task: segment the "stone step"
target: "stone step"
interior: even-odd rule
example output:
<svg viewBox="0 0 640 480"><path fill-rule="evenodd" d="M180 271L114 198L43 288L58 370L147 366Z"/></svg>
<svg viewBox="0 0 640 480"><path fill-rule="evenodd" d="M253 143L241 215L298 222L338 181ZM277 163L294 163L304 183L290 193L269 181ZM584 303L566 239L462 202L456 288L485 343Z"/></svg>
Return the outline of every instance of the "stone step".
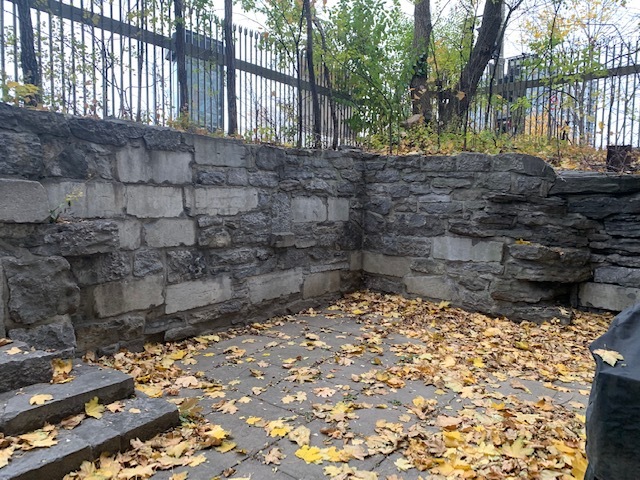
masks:
<svg viewBox="0 0 640 480"><path fill-rule="evenodd" d="M90 365L86 365L76 362L72 372L75 377L71 382L59 384L41 383L27 386L21 389L0 394L0 432L10 436L38 429L46 423L56 423L68 416L84 411L84 405L96 396L99 398L100 403L106 404L129 397L134 393L134 382L132 377L116 370L110 370ZM49 394L53 399L41 405L30 405L29 400L36 394Z"/></svg>
<svg viewBox="0 0 640 480"><path fill-rule="evenodd" d="M61 480L66 474L79 468L83 461L88 461L98 458L102 452L114 453L128 449L132 439L146 440L161 432L179 424L179 414L176 406L162 399L150 398L139 392L136 397L125 400L124 410L114 413L106 411L101 419L87 418L73 430L60 430L57 437L58 443L51 447L34 449L26 452L15 453L8 465L0 470L0 480ZM141 413L132 413L130 409L137 409Z"/></svg>
<svg viewBox="0 0 640 480"><path fill-rule="evenodd" d="M61 358L60 352L46 352L33 349L23 342L18 341L14 341L0 348L0 387L0 393L2 393L17 389L36 383L42 383L49 382L52 377L52 373L51 360L55 358ZM15 354L17 348L19 352Z"/></svg>

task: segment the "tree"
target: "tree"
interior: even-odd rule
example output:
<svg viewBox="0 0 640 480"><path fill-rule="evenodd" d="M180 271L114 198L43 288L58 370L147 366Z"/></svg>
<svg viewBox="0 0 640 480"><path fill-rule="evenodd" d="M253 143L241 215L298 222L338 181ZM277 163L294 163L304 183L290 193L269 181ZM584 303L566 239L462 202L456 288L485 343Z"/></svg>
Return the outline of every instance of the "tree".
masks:
<svg viewBox="0 0 640 480"><path fill-rule="evenodd" d="M33 85L40 88L42 83L40 68L35 52L33 28L31 18L31 9L29 0L17 0L16 2L18 9L20 36L20 61L23 73L23 83ZM26 103L33 106L38 105L41 101L41 94L38 93L33 96L29 96Z"/></svg>
<svg viewBox="0 0 640 480"><path fill-rule="evenodd" d="M306 55L309 74L309 80L312 97L313 125L313 135L314 139L313 144L314 148L321 148L321 121L320 108L316 80L313 53L313 36L311 4L309 0L303 0L303 13L306 23Z"/></svg>

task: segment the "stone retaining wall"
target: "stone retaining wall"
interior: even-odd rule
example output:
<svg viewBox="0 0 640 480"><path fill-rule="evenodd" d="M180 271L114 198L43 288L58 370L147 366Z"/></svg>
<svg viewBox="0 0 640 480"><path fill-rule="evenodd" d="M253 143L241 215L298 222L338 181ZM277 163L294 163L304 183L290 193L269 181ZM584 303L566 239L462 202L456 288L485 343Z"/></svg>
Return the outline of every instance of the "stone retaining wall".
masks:
<svg viewBox="0 0 640 480"><path fill-rule="evenodd" d="M75 343L79 351L139 346L146 340L172 340L317 304L324 297L360 287L360 271L351 264L362 244L360 223L361 164L345 153L289 151L268 146L246 145L238 141L205 137L130 123L77 118L2 106L0 113L0 332L42 347L59 348ZM50 211L61 204L64 211L58 223L49 223ZM64 198L70 194L82 195L67 208Z"/></svg>
<svg viewBox="0 0 640 480"><path fill-rule="evenodd" d="M567 305L578 305L617 311L640 299L640 221L640 178L589 174L558 174L540 159L514 154L497 155L461 154L454 157L385 157L350 150L323 152L287 149L195 135L119 121L104 121L15 108L0 104L0 336L7 335L47 349L75 345L79 351L138 347L147 340L172 340L315 305L341 292L366 287L421 296L516 319L542 320L556 317L568 321ZM52 212L64 210L57 223L50 223ZM77 196L69 208L64 201L69 193Z"/></svg>

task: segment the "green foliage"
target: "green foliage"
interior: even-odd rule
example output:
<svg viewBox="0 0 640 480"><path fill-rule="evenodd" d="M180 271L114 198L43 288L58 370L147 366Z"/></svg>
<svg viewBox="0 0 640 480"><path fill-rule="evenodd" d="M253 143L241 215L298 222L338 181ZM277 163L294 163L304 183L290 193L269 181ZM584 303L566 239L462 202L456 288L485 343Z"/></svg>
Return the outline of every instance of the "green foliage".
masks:
<svg viewBox="0 0 640 480"><path fill-rule="evenodd" d="M31 84L24 84L14 81L7 81L6 83L2 81L2 102L12 103L17 106L22 106L31 104L34 97L39 94L40 90L38 86Z"/></svg>
<svg viewBox="0 0 640 480"><path fill-rule="evenodd" d="M60 221L60 216L68 210L72 205L76 201L84 196L83 192L79 187L73 191L65 195L64 201L55 207L49 210L49 219L50 223L55 223Z"/></svg>

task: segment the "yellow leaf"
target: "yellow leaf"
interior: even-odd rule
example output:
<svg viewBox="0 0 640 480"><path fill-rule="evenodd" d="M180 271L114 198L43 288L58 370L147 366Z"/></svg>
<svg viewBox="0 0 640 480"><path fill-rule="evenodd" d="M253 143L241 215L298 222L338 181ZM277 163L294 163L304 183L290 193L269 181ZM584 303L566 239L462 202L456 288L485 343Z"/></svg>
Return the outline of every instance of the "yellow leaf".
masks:
<svg viewBox="0 0 640 480"><path fill-rule="evenodd" d="M141 412L141 410L136 408L130 408L128 411L133 414L140 414Z"/></svg>
<svg viewBox="0 0 640 480"><path fill-rule="evenodd" d="M306 463L311 464L311 463L318 464L322 463L323 460L320 448L316 447L311 447L308 445L304 445L294 453L297 457L303 459Z"/></svg>
<svg viewBox="0 0 640 480"><path fill-rule="evenodd" d="M38 394L33 396L32 396L29 401L30 406L31 405L42 405L49 401L53 400L53 396L49 394Z"/></svg>
<svg viewBox="0 0 640 480"><path fill-rule="evenodd" d="M19 353L22 353L22 351L20 348L16 347L13 347L6 352L9 355L15 355Z"/></svg>
<svg viewBox="0 0 640 480"><path fill-rule="evenodd" d="M524 447L524 438L520 437L510 445L504 445L502 448L503 453L509 457L516 458L524 460L532 454L533 454L534 450L533 448L528 448Z"/></svg>
<svg viewBox="0 0 640 480"><path fill-rule="evenodd" d="M262 421L263 419L260 417L250 416L252 417L247 418L246 423L250 425L254 425Z"/></svg>
<svg viewBox="0 0 640 480"><path fill-rule="evenodd" d="M220 446L216 447L216 450L221 453L226 453L235 448L237 444L234 442L226 440L224 440Z"/></svg>
<svg viewBox="0 0 640 480"><path fill-rule="evenodd" d="M4 467L4 466L8 465L9 461L9 460L13 454L15 447L13 446L9 446L9 447L2 449L0 449L0 468Z"/></svg>
<svg viewBox="0 0 640 480"><path fill-rule="evenodd" d="M291 432L291 427L283 422L282 420L277 420L269 422L265 425L265 429L271 437L276 437L280 436L281 437L287 435L290 430Z"/></svg>
<svg viewBox="0 0 640 480"><path fill-rule="evenodd" d="M187 352L183 350L177 350L168 355L168 359L169 358L173 360L180 360L186 356L187 354Z"/></svg>
<svg viewBox="0 0 640 480"><path fill-rule="evenodd" d="M173 474L170 478L170 480L186 480L188 473L189 472L180 472L182 473L177 473Z"/></svg>
<svg viewBox="0 0 640 480"><path fill-rule="evenodd" d="M97 396L90 401L85 404L85 413L89 416L98 419L102 418L105 407L104 405L99 404L99 400Z"/></svg>
<svg viewBox="0 0 640 480"><path fill-rule="evenodd" d="M405 471L415 467L414 466L411 462L402 457L397 459L394 463L396 467L397 467L399 471Z"/></svg>
<svg viewBox="0 0 640 480"><path fill-rule="evenodd" d="M531 243L530 241L526 241L522 239L517 239L519 240L516 240L515 244L520 245L531 245Z"/></svg>
<svg viewBox="0 0 640 480"><path fill-rule="evenodd" d="M64 419L60 422L60 426L66 429L72 429L76 427L85 417L85 413L81 413L76 415L68 417Z"/></svg>
<svg viewBox="0 0 640 480"><path fill-rule="evenodd" d="M177 458L182 457L185 452L189 449L191 445L188 441L182 441L177 444L170 447L166 449L166 454L172 457Z"/></svg>
<svg viewBox="0 0 640 480"><path fill-rule="evenodd" d="M623 356L618 352L613 350L597 349L593 353L601 357L603 361L612 366L615 366L618 360L624 360Z"/></svg>
<svg viewBox="0 0 640 480"><path fill-rule="evenodd" d="M143 385L137 385L136 388L152 398L158 398L162 396L163 392L162 388L158 386L154 385L149 385L145 384Z"/></svg>
<svg viewBox="0 0 640 480"><path fill-rule="evenodd" d="M202 454L192 458L188 464L191 467L195 467L207 461L206 456Z"/></svg>

